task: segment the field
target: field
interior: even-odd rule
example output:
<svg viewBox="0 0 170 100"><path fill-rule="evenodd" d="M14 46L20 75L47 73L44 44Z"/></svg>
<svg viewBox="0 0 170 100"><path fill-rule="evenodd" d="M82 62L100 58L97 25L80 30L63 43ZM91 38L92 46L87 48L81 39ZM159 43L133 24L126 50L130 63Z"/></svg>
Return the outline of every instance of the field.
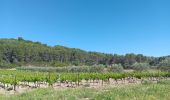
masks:
<svg viewBox="0 0 170 100"><path fill-rule="evenodd" d="M132 100L144 100L148 99L153 100L168 100L170 93L170 72L153 71L155 72L135 72L113 73L82 73L84 72L78 73L70 73L42 72L33 71L7 70L0 70L0 94L1 100L45 100L49 99L50 100L80 100L78 99L87 100L101 100L127 100L131 99Z"/></svg>
<svg viewBox="0 0 170 100"><path fill-rule="evenodd" d="M116 86L111 88L106 86L107 87L99 88L100 89L92 88L87 88L83 87L77 88L73 88L58 90L51 88L46 88L36 89L30 92L26 92L21 94L5 95L0 95L0 99L3 100L169 100L170 94L170 81L161 81L158 83L146 83L148 82L141 84L121 85L116 85Z"/></svg>

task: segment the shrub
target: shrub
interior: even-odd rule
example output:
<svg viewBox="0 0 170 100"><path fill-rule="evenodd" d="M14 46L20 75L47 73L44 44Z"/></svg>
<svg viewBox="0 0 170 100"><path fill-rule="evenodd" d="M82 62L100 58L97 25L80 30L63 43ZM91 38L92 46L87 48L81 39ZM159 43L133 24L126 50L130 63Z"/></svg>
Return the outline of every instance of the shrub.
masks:
<svg viewBox="0 0 170 100"><path fill-rule="evenodd" d="M134 63L132 66L133 69L137 71L141 71L149 69L149 66L151 66L147 63Z"/></svg>
<svg viewBox="0 0 170 100"><path fill-rule="evenodd" d="M169 57L165 59L160 62L159 65L158 69L165 71L169 71L170 73L170 57Z"/></svg>
<svg viewBox="0 0 170 100"><path fill-rule="evenodd" d="M58 72L102 72L104 70L104 66L102 65L95 65L93 66L74 66L60 67L36 67L32 66L22 67L17 67L18 70L25 70L38 71L42 71L43 72L47 71L51 71L55 72L53 71Z"/></svg>
<svg viewBox="0 0 170 100"><path fill-rule="evenodd" d="M123 70L124 70L122 65L120 64L112 64L112 65L108 67L108 72L123 72Z"/></svg>
<svg viewBox="0 0 170 100"><path fill-rule="evenodd" d="M100 64L101 65L96 65L90 66L88 71L91 72L102 72L104 70L105 66Z"/></svg>

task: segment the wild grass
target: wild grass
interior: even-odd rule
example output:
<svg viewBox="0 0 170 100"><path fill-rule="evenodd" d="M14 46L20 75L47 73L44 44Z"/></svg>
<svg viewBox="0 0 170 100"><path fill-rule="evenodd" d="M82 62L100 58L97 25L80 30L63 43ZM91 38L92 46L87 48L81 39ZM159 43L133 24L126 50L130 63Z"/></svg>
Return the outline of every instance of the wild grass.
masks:
<svg viewBox="0 0 170 100"><path fill-rule="evenodd" d="M93 88L74 88L59 90L55 90L51 88L43 89L37 89L30 92L22 93L23 94L5 95L0 95L0 100L169 100L170 96L170 81L161 81L156 84L156 83L141 84L131 85L126 85L109 88L101 88L97 89Z"/></svg>

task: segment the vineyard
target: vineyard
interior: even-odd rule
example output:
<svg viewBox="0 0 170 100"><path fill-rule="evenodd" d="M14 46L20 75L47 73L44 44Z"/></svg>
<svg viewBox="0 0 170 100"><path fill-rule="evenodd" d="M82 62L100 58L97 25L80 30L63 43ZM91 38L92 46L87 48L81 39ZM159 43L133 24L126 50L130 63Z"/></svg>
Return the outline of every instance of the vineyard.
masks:
<svg viewBox="0 0 170 100"><path fill-rule="evenodd" d="M12 90L16 91L18 87L40 88L43 87L54 87L52 88L59 87L75 87L93 85L106 85L110 84L112 85L116 84L135 83L141 83L146 81L144 80L148 80L157 82L161 80L168 80L170 76L170 73L168 72L161 72L161 71L150 73L152 72L142 72L116 73L64 73L44 72L36 72L26 71L8 70L1 70L0 73L0 88L2 88L6 90Z"/></svg>

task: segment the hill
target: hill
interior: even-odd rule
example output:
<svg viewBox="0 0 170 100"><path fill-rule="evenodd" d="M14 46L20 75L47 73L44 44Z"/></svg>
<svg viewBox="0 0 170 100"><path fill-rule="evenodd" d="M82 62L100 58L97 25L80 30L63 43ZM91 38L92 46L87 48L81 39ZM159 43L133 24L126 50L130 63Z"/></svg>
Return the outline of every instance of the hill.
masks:
<svg viewBox="0 0 170 100"><path fill-rule="evenodd" d="M134 63L146 63L150 65L150 66L154 66L158 65L161 61L165 59L167 57L148 57L141 54L132 54L134 53L123 55L112 54L108 54L97 52L90 52L74 48L70 48L58 45L54 46L49 46L45 44L43 44L39 42L35 42L27 40L22 39L24 38L19 37L18 39L0 39L0 66L3 67L12 67L26 65L46 66L63 67L61 66L77 65L75 66L82 65L96 65L101 64L105 65L120 64L125 68L131 68Z"/></svg>

